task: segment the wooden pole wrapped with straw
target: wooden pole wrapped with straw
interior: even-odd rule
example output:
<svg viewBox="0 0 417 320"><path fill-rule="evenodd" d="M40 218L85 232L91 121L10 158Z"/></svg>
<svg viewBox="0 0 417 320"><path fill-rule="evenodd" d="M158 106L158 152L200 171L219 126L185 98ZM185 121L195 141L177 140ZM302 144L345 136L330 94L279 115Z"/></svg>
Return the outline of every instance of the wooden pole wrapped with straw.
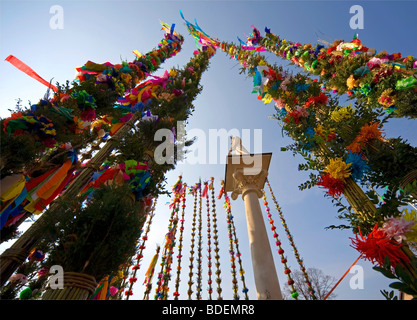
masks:
<svg viewBox="0 0 417 320"><path fill-rule="evenodd" d="M90 296L95 290L97 286L97 282L93 276L82 273L68 272L63 273L63 288L54 288L49 284L45 292L42 296L42 300L87 300Z"/></svg>

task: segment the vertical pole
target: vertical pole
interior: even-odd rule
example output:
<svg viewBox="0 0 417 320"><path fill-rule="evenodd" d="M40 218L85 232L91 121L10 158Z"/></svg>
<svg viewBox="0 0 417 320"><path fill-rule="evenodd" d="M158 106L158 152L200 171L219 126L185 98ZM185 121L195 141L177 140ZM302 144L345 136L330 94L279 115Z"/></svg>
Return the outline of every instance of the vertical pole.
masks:
<svg viewBox="0 0 417 320"><path fill-rule="evenodd" d="M258 175L244 175L242 170L236 170L233 176L235 183L235 189L232 194L232 199L236 200L240 192L244 201L250 250L251 250L251 256L257 296L257 300L282 300L282 295L270 245L261 209L258 198L263 196L260 186L262 181L264 182L267 176L267 170L262 170Z"/></svg>

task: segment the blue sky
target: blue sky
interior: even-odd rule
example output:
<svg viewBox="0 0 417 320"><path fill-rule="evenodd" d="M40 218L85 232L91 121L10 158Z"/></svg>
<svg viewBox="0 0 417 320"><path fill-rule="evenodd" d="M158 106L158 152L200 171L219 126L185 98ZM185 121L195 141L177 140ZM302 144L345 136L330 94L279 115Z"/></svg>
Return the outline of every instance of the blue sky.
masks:
<svg viewBox="0 0 417 320"><path fill-rule="evenodd" d="M270 28L272 32L290 40L315 44L320 39L331 42L336 39L351 40L355 31L366 46L380 51L401 52L403 56L417 53L415 14L417 7L417 1L178 1L0 1L0 75L0 117L7 117L19 97L25 107L44 96L46 87L16 69L4 60L11 53L30 66L44 78L62 83L74 79L75 67L82 66L86 61L118 63L122 60L134 60L133 49L144 53L154 48L163 36L159 21L176 24L175 29L186 38L182 51L164 64L158 74L173 66L181 67L189 60L195 47L193 38L188 34L180 15L181 9L188 21L196 20L206 33L221 40L237 42L237 37L244 39L251 31L251 24L263 31L264 27ZM269 178L306 267L320 268L324 273L339 279L358 256L357 252L349 246L352 234L347 231L326 231L325 227L339 223L336 210L319 188L299 192L298 185L306 180L306 173L296 170L301 159L279 150L292 142L283 136L277 122L268 118L274 112L273 104L263 105L252 92L252 79L239 74L240 65L219 51L211 60L210 69L204 73L202 81L203 91L195 101L196 110L186 126L201 130L208 136L209 129L244 130L262 129L262 152L273 152ZM348 275L335 291L338 299L384 299L378 290L388 289L389 281L371 269L371 265L362 260L357 264L364 269L364 289L350 289L349 282L353 275ZM141 299L143 290L143 276L154 253L155 243L161 244L167 229L169 211L166 205L167 199L160 199L137 283L133 289L134 298ZM224 178L224 163L191 165L184 163L168 174L169 183L173 185L181 173L188 184L215 177L217 193L219 189L219 180ZM243 201L239 198L232 205L250 297L256 298L251 271L250 254L248 250ZM220 240L223 271L223 289L225 298L232 296L229 271L230 267L226 224L222 203L217 202L219 224L224 236ZM417 146L417 136L414 120L396 119L387 124L385 131L387 137L402 137ZM348 22L352 16L349 12L350 6L358 4L364 8L364 29L352 30ZM64 29L51 30L49 23L52 16L49 11L52 5L62 5L64 16ZM277 215L273 213L292 270L298 268ZM281 283L287 281L275 247L271 246L276 258L276 269ZM183 273L188 274L188 260L184 241ZM271 55L265 54L272 63L281 61ZM187 280L183 279L181 284L185 289ZM185 220L190 223L192 211ZM180 298L187 298L184 292Z"/></svg>

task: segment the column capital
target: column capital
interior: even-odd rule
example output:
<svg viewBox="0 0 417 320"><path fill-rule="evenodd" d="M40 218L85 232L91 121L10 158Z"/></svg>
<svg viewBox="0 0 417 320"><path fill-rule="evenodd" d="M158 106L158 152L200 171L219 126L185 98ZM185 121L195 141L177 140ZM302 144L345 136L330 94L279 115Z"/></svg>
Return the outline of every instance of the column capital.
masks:
<svg viewBox="0 0 417 320"><path fill-rule="evenodd" d="M234 187L231 196L233 200L237 199L239 194L242 194L242 200L248 192L255 192L260 199L263 195L262 189L263 189L268 173L268 170L263 169L257 174L249 174L245 175L243 172L243 169L238 169L233 173Z"/></svg>

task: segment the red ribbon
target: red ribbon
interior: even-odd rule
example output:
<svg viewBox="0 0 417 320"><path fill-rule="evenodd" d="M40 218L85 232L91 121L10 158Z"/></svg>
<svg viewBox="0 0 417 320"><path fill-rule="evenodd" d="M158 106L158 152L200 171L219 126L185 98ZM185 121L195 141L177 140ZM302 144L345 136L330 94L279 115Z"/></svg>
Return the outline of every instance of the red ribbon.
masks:
<svg viewBox="0 0 417 320"><path fill-rule="evenodd" d="M37 80L41 83L50 88L56 92L58 91L58 88L45 80L41 77L32 69L27 65L12 55L9 55L5 60L9 62L18 69L25 73L31 77Z"/></svg>

